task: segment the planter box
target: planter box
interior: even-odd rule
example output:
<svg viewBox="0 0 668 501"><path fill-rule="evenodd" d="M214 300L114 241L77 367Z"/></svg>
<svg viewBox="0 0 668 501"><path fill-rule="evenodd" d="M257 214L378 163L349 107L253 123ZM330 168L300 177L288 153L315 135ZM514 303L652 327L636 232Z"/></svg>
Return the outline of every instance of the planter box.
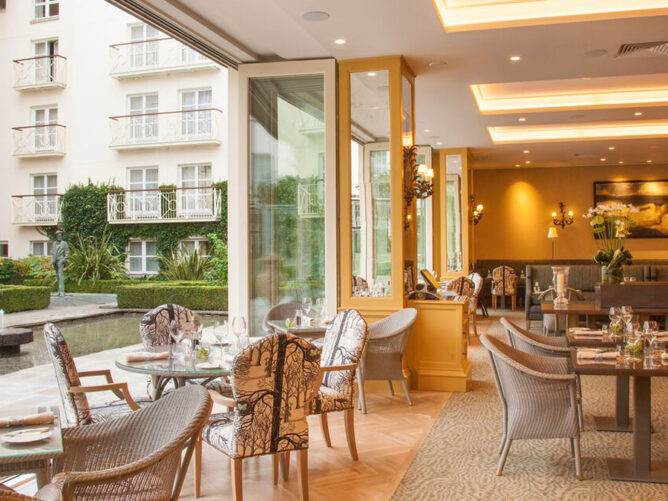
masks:
<svg viewBox="0 0 668 501"><path fill-rule="evenodd" d="M600 306L604 308L615 306L629 305L635 308L668 308L668 282L630 282L621 284L600 284L599 298Z"/></svg>

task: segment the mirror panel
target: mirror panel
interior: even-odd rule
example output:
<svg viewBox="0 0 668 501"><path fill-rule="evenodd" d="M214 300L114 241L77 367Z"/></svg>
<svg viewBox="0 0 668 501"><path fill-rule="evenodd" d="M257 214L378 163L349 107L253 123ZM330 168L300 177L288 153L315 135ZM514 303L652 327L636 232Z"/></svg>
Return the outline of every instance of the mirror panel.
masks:
<svg viewBox="0 0 668 501"><path fill-rule="evenodd" d="M446 264L448 272L461 272L463 269L463 260L462 225L463 219L462 210L463 206L462 199L463 188L462 180L463 176L462 167L462 155L447 154L446 157L446 215L447 249Z"/></svg>

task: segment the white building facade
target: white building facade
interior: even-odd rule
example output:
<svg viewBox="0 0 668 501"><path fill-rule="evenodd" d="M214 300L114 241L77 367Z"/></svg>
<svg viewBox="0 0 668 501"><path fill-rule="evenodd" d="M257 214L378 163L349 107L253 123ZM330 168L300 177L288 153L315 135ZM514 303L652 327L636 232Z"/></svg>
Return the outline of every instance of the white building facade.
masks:
<svg viewBox="0 0 668 501"><path fill-rule="evenodd" d="M70 185L92 181L122 186L125 191L108 196L108 220L110 224L217 221L221 213L221 192L210 184L227 179L227 119L225 111L228 88L227 70L102 0L9 0L0 12L0 95L0 256L18 257L49 254L50 242L37 228L59 224L61 196ZM152 273L154 244L132 240L128 248L130 272ZM167 196L157 188L166 184L178 187ZM187 245L198 246L200 242L195 239Z"/></svg>

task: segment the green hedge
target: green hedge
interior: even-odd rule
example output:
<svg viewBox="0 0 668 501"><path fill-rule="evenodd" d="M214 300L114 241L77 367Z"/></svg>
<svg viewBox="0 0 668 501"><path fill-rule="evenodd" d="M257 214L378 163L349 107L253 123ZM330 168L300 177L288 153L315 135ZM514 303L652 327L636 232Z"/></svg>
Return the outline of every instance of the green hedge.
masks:
<svg viewBox="0 0 668 501"><path fill-rule="evenodd" d="M2 309L7 313L29 310L42 309L47 308L50 303L50 289L47 287L38 287L16 286L2 285L0 288L0 309Z"/></svg>
<svg viewBox="0 0 668 501"><path fill-rule="evenodd" d="M219 311L228 311L228 292L227 287L212 286L197 282L156 282L137 285L127 285L119 286L117 290L117 300L119 308L133 308L150 309L166 303L175 303L194 310Z"/></svg>
<svg viewBox="0 0 668 501"><path fill-rule="evenodd" d="M97 293L116 294L119 287L123 286L149 284L163 284L186 285L194 286L197 285L206 285L206 282L194 281L171 282L154 280L136 279L120 279L118 280L100 280L94 281L88 280L84 280L80 283L75 280L67 280L65 290L70 293ZM52 292L57 292L57 283L50 284L38 279L25 279L22 285L31 287L40 286L49 287Z"/></svg>

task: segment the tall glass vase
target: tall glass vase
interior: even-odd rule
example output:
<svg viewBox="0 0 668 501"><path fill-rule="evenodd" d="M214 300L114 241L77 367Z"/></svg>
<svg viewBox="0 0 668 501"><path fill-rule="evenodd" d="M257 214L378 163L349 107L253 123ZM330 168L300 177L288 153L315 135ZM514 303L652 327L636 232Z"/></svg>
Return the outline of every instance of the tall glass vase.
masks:
<svg viewBox="0 0 668 501"><path fill-rule="evenodd" d="M569 267L567 266L552 266L553 274L553 285L555 298L553 302L555 306L563 306L567 305L569 301L567 296Z"/></svg>
<svg viewBox="0 0 668 501"><path fill-rule="evenodd" d="M623 270L623 266L616 266L610 269L605 265L601 265L601 282L605 284L613 284L622 283L624 280Z"/></svg>

